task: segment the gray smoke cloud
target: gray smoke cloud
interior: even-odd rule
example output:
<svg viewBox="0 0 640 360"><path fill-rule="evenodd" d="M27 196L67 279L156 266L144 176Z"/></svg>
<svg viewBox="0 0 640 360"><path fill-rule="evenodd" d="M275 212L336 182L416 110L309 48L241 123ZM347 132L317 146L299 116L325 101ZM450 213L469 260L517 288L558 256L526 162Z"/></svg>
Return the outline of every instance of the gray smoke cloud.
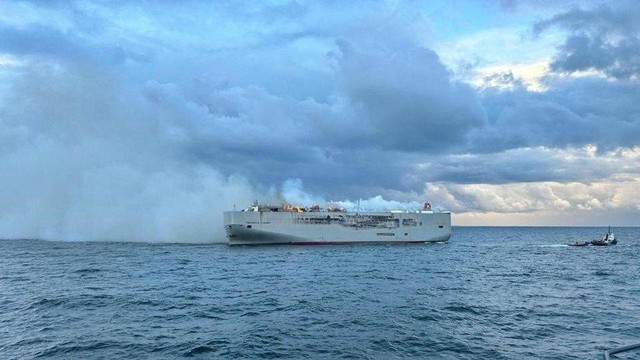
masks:
<svg viewBox="0 0 640 360"><path fill-rule="evenodd" d="M173 241L197 242L222 240L221 212L237 203L248 203L255 197L251 186L241 176L223 175L215 169L190 160L184 155L182 143L185 123L173 114L162 114L149 97L106 73L93 68L89 70L76 68L68 69L44 65L27 68L3 104L2 119L0 171L2 175L0 219L0 234L4 237L86 240Z"/></svg>

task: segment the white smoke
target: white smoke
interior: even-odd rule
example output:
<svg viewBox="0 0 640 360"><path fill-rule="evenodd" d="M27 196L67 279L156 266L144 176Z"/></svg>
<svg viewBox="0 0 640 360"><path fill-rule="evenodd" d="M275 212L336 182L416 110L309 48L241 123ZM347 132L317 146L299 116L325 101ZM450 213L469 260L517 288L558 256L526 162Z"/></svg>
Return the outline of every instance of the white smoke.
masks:
<svg viewBox="0 0 640 360"><path fill-rule="evenodd" d="M423 208L424 204L416 201L406 202L402 202L384 199L381 195L379 195L366 199L361 199L358 201L347 200L337 201L332 201L331 203L350 211L354 211L358 210L365 211L378 211L401 210L419 210Z"/></svg>
<svg viewBox="0 0 640 360"><path fill-rule="evenodd" d="M400 210L415 210L422 209L424 204L416 201L406 202L402 202L385 199L380 195L365 199L353 200L329 200L321 196L314 195L309 193L304 190L302 181L299 179L289 179L283 183L280 195L285 202L306 207L314 205L320 205L323 207L343 208L349 211L377 211Z"/></svg>

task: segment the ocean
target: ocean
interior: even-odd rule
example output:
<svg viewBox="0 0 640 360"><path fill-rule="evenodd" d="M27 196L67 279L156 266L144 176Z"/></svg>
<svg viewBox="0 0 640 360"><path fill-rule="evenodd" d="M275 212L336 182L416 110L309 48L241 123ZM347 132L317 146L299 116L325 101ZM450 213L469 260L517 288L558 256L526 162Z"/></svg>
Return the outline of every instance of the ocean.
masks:
<svg viewBox="0 0 640 360"><path fill-rule="evenodd" d="M403 358L452 359L601 359L604 350L640 341L640 228L613 228L619 241L616 246L575 248L564 244L604 235L606 228L532 227L455 227L450 242L443 244L347 245L231 247L223 244L183 244L43 241L39 240L0 240L0 359L44 358L49 359L265 358L378 359ZM616 359L640 359L639 350Z"/></svg>

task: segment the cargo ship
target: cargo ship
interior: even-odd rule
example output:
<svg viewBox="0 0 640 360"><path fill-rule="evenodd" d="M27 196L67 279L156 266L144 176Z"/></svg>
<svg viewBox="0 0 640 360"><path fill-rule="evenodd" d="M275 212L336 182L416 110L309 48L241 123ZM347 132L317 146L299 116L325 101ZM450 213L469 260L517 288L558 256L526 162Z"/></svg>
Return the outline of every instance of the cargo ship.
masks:
<svg viewBox="0 0 640 360"><path fill-rule="evenodd" d="M223 214L223 222L229 245L292 244L388 243L406 243L447 242L451 235L451 215L449 211L432 210L430 204L426 203L423 209L413 211L403 210L392 210L384 212L358 211L349 211L339 208L322 209L317 205L307 208L285 204L280 206L264 205L255 203L245 209L238 211L228 211Z"/></svg>

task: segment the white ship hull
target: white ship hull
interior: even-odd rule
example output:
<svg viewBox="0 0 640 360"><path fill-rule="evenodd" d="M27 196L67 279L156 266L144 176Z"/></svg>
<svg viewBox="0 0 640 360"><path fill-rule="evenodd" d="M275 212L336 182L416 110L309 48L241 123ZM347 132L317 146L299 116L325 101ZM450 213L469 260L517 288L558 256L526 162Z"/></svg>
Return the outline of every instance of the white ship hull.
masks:
<svg viewBox="0 0 640 360"><path fill-rule="evenodd" d="M272 212L250 211L230 211L224 213L224 227L230 245L285 244L324 244L370 242L390 243L395 242L443 242L449 240L451 233L451 218L449 212L418 211L414 212L371 212L349 213L315 212Z"/></svg>

